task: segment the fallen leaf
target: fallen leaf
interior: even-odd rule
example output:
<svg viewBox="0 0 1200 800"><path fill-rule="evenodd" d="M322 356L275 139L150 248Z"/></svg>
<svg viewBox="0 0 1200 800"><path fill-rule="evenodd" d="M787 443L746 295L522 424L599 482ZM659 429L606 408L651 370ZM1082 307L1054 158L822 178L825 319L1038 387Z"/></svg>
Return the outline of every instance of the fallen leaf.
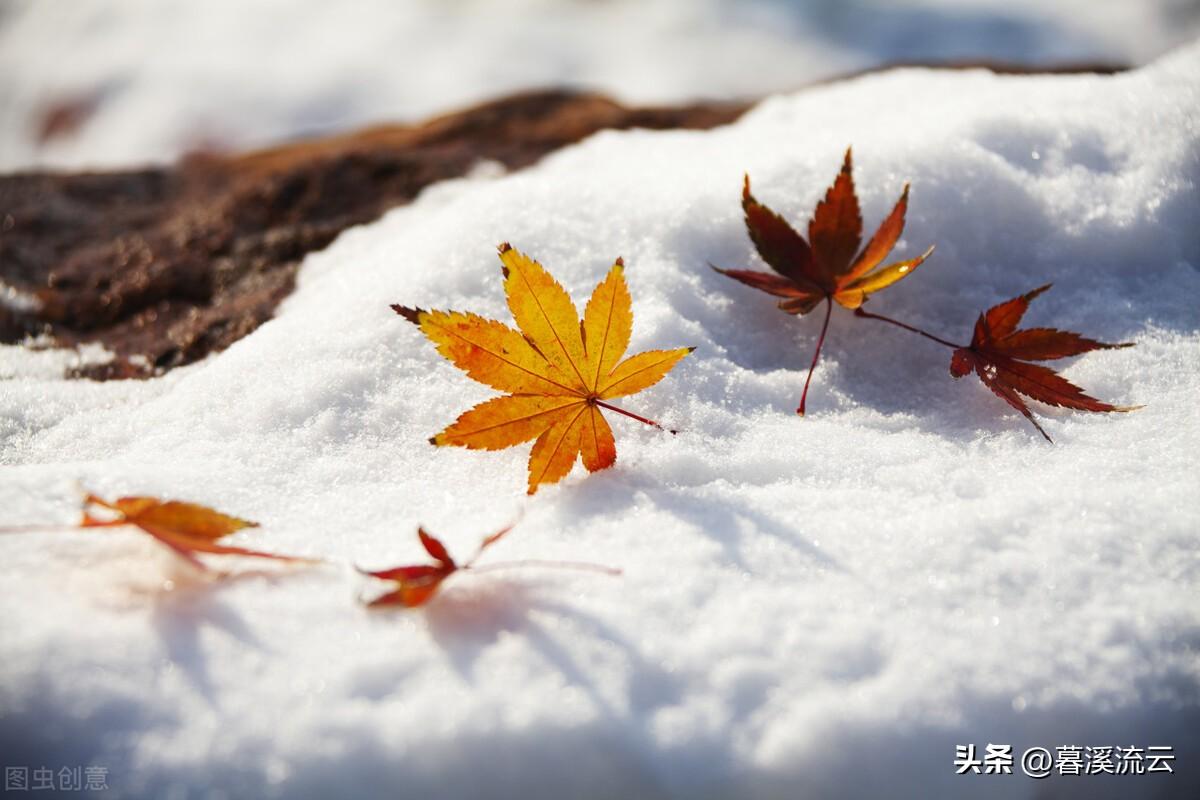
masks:
<svg viewBox="0 0 1200 800"><path fill-rule="evenodd" d="M633 317L623 262L619 258L588 301L582 322L567 292L540 264L505 243L499 247L507 299L518 329L469 313L391 306L396 312L418 326L444 356L475 380L509 394L476 405L429 441L434 444L498 451L535 439L529 460L528 493L533 494L541 484L555 483L569 473L578 455L589 472L610 467L616 459L615 437L600 409L607 409L657 427L657 423L609 404L607 400L640 392L662 379L692 348L647 351L621 360L630 342Z"/></svg>
<svg viewBox="0 0 1200 800"><path fill-rule="evenodd" d="M1132 343L1107 344L1070 332L1049 328L1016 329L1032 300L1050 288L1049 284L997 305L980 315L975 325L971 345L954 350L949 370L956 379L974 371L990 390L1027 418L1047 441L1052 441L1033 415L1022 396L1053 406L1096 412L1128 412L1141 406L1116 406L1095 399L1051 369L1028 362L1059 359L1095 350L1131 347Z"/></svg>
<svg viewBox="0 0 1200 800"><path fill-rule="evenodd" d="M849 309L858 309L870 295L901 280L917 268L934 251L932 246L918 257L880 266L899 240L904 227L909 188L907 183L897 204L861 252L862 218L853 182L851 149L847 149L841 171L818 206L809 224L807 241L780 216L757 200L751 192L749 175L745 176L742 198L746 227L759 255L776 274L750 270L729 270L713 267L720 273L781 299L776 305L793 316L806 314L825 301L825 316L797 412L804 415L808 388L825 338L833 302Z"/></svg>
<svg viewBox="0 0 1200 800"><path fill-rule="evenodd" d="M612 575L620 575L620 570L593 564L576 562L527 560L497 563L475 568L475 563L485 550L508 533L514 526L510 525L484 538L473 556L467 562L456 563L441 541L422 528L418 528L418 536L423 547L434 560L433 564L410 565L370 571L359 569L365 575L394 583L396 588L367 603L372 607L403 606L408 608L419 607L430 601L446 579L457 572L469 570L477 572L488 570L528 566L535 566L584 570Z"/></svg>
<svg viewBox="0 0 1200 800"><path fill-rule="evenodd" d="M135 526L152 537L201 570L208 568L197 558L196 553L235 555L290 561L307 561L311 560L220 544L219 540L239 530L258 527L257 523L226 515L204 506L180 501L163 501L150 497L124 497L111 502L88 493L80 528ZM92 506L103 508L116 515L109 519L93 516L90 510Z"/></svg>
<svg viewBox="0 0 1200 800"><path fill-rule="evenodd" d="M475 556L469 561L460 566L451 557L441 541L422 528L418 528L419 539L426 552L435 560L434 564L404 566L372 571L359 570L372 577L396 583L394 590L377 598L368 604L373 607L401 605L407 607L418 607L428 602L438 590L445 579L461 569L468 569L485 550L505 535L512 527L508 526L497 533L487 537L483 540Z"/></svg>

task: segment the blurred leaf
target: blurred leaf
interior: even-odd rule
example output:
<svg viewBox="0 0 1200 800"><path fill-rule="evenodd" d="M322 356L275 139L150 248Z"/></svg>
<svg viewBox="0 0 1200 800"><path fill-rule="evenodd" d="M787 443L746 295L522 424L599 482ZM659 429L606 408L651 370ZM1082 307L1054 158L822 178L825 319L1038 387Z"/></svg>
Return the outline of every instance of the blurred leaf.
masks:
<svg viewBox="0 0 1200 800"><path fill-rule="evenodd" d="M110 502L89 493L85 501L86 505L80 526L84 528L134 526L151 536L200 569L207 567L196 557L197 553L236 555L290 561L306 561L310 560L217 543L221 539L244 528L259 527L257 523L226 515L204 506L180 501L163 501L150 497L124 497ZM96 517L91 512L91 506L106 509L114 515L111 519Z"/></svg>

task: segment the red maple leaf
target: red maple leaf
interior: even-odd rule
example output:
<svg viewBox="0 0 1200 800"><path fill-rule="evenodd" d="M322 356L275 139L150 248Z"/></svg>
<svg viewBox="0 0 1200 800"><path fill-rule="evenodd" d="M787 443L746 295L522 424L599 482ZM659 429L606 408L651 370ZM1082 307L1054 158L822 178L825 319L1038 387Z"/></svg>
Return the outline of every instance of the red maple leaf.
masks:
<svg viewBox="0 0 1200 800"><path fill-rule="evenodd" d="M468 570L477 572L488 570L521 566L543 566L560 568L581 569L609 574L620 574L620 570L593 564L573 562L528 560L506 562L491 564L484 567L474 567L475 562L485 550L508 533L510 525L483 539L476 553L466 562L458 563L453 559L441 541L423 528L418 528L418 536L423 547L434 560L433 564L408 565L372 571L360 570L364 575L395 583L395 588L371 601L368 605L372 607L402 606L410 608L422 606L429 602L446 579L457 572Z"/></svg>
<svg viewBox="0 0 1200 800"><path fill-rule="evenodd" d="M919 257L883 264L904 230L909 188L906 184L896 205L861 251L862 218L852 176L852 153L847 149L841 171L817 206L808 227L807 242L787 221L757 200L751 192L749 176L745 177L741 198L747 230L761 258L776 274L750 270L726 270L714 266L715 271L781 299L776 306L790 315L805 315L825 301L824 319L796 413L804 416L808 389L825 338L834 301L847 309L858 310L870 295L896 283L914 271L934 252L932 245Z"/></svg>
<svg viewBox="0 0 1200 800"><path fill-rule="evenodd" d="M1094 350L1130 347L1132 343L1108 344L1084 337L1079 334L1050 328L1016 329L1032 300L1050 288L1049 284L994 306L978 317L970 345L954 349L949 370L956 379L974 371L989 389L1028 419L1048 441L1052 441L1037 421L1023 398L1029 398L1049 405L1094 412L1128 412L1141 406L1115 406L1092 397L1050 368L1028 362L1051 360L1077 355Z"/></svg>

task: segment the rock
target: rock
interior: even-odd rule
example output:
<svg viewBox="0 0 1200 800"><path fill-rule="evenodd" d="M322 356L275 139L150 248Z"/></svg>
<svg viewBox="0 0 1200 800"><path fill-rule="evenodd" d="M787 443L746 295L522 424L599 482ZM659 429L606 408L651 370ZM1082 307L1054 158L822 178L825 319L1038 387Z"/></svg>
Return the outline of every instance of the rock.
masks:
<svg viewBox="0 0 1200 800"><path fill-rule="evenodd" d="M604 128L704 129L736 120L752 103L710 103L668 108L628 108L600 95L565 91L523 93L413 126L382 126L235 156L195 155L172 167L105 173L34 172L0 176L0 343L35 340L65 347L97 342L115 355L111 362L78 368L72 376L101 379L149 377L223 349L271 317L278 303L291 292L299 263L307 253L327 246L344 228L371 221L434 182L463 175L481 160L495 160L514 170L529 165L550 152ZM984 68L1007 73L1117 72L1123 67L1105 64L1036 68L1004 64L963 62L942 68ZM84 98L56 109L46 131L58 135L89 109Z"/></svg>
<svg viewBox="0 0 1200 800"><path fill-rule="evenodd" d="M237 156L194 155L174 167L94 174L20 173L0 178L0 342L15 343L37 334L61 347L97 342L116 355L112 362L80 368L74 376L101 379L149 377L221 350L269 319L278 303L292 290L296 269L306 253L327 246L344 228L373 220L392 207L407 202L429 183L463 175L481 160L496 160L512 170L528 165L550 152L604 128L707 128L735 120L749 104L701 104L671 108L627 108L599 95L559 91L520 94L413 126L384 126Z"/></svg>

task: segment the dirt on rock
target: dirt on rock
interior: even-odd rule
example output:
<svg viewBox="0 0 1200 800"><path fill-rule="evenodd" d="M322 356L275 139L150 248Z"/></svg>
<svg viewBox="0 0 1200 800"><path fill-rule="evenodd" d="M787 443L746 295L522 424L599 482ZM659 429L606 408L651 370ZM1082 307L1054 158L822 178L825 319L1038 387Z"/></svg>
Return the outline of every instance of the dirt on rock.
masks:
<svg viewBox="0 0 1200 800"><path fill-rule="evenodd" d="M381 126L240 155L193 155L170 167L101 173L28 172L0 176L0 342L72 347L97 342L113 354L112 361L75 368L70 375L101 380L150 377L224 349L270 318L279 302L292 291L297 267L307 253L324 248L345 228L374 220L388 209L406 203L431 183L464 175L482 160L496 161L513 171L602 129L706 129L736 120L752 102L706 103L664 108L629 108L598 94L555 90L519 94L411 126ZM983 68L1000 73L1113 73L1125 67L1106 64L1079 64L1045 68L984 62L926 65L952 69ZM69 130L79 113L73 105L62 111L53 131Z"/></svg>
<svg viewBox="0 0 1200 800"><path fill-rule="evenodd" d="M270 318L279 302L291 292L297 268L306 253L326 247L344 228L373 220L392 207L406 203L432 182L463 175L482 160L497 161L511 170L527 166L552 151L605 128L709 128L736 120L748 103L701 104L671 108L628 108L597 94L549 91L520 94L413 126L385 126L234 156L195 155L172 167L104 173L30 172L0 177L0 342L15 343L31 337L60 347L99 343L116 356L110 362L77 368L72 376L102 379L149 377L223 349Z"/></svg>

